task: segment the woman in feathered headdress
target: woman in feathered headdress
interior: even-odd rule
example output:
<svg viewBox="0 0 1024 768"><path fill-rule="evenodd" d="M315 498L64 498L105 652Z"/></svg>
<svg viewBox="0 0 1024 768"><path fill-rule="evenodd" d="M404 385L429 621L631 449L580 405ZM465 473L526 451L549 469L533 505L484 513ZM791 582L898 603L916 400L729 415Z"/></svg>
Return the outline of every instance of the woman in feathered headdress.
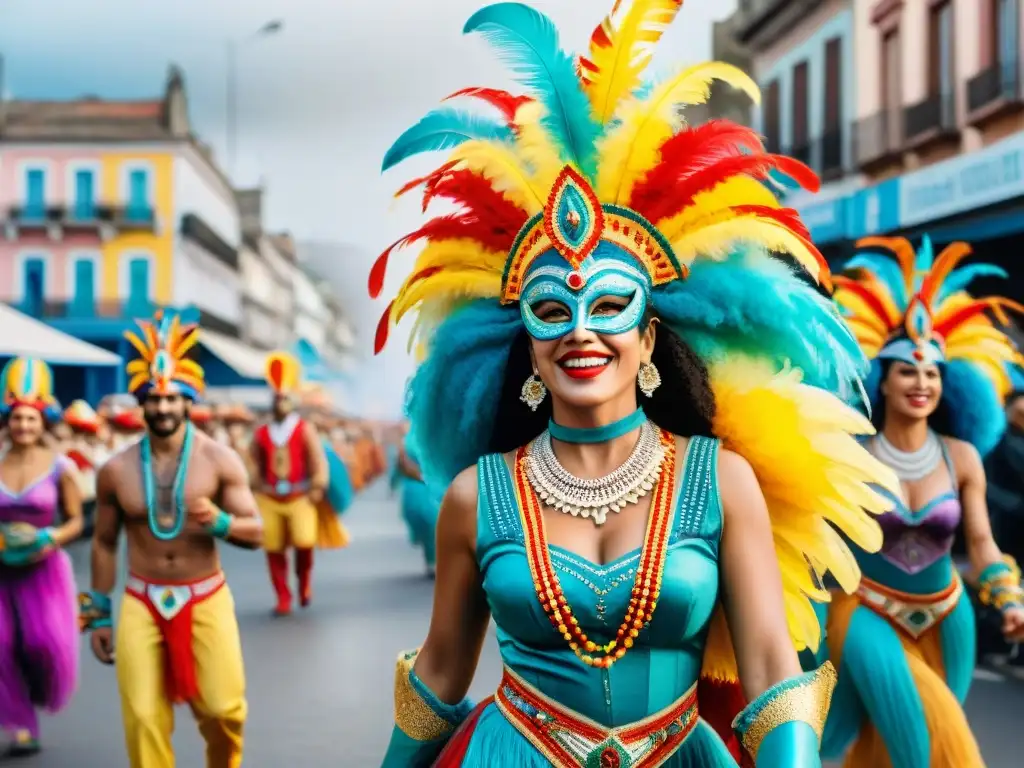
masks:
<svg viewBox="0 0 1024 768"><path fill-rule="evenodd" d="M9 730L13 739L11 755L27 755L40 751L37 706L53 713L68 705L77 685L78 641L75 584L70 558L61 549L81 534L83 524L81 496L72 462L42 444L47 425L61 419L61 410L52 393L53 374L45 362L32 358L16 358L7 363L0 376L0 424L8 429L10 448L0 460L0 727Z"/></svg>
<svg viewBox="0 0 1024 768"><path fill-rule="evenodd" d="M855 549L864 577L855 595L839 595L828 608L828 649L841 669L823 746L825 756L840 755L857 738L846 765L906 768L968 768L985 765L961 708L973 675L975 635L974 615L951 556L955 533L962 523L972 568L979 579L981 601L1003 611L1003 631L1010 640L1024 639L1024 608L1017 565L1004 560L992 537L985 500L985 477L981 459L997 442L1006 424L1002 403L1011 386L1008 367L1021 359L1013 344L988 316L989 311L1005 325L1005 309L1024 309L1002 297L974 298L965 291L972 278L1003 272L986 264L958 267L971 248L963 243L952 243L935 258L928 236L917 252L905 238L869 238L858 243L861 250L848 264L849 275L835 277L835 298L872 365L867 387L879 433L867 443L870 450L899 476L903 492L890 495L890 509L881 519L885 542L877 554Z"/></svg>
<svg viewBox="0 0 1024 768"><path fill-rule="evenodd" d="M424 187L424 204L449 199L461 209L435 218L397 244L427 243L379 328L379 344L403 313L419 312L414 337L426 354L412 384L410 415L415 445L428 483L448 489L439 517L435 611L423 649L400 656L396 673L396 723L385 766L429 766L447 742L437 766L734 766L742 748L760 766L818 766L818 741L834 678L831 666L801 676L796 650L819 643L813 600L828 599L820 578L829 570L852 592L860 575L834 525L862 547L876 549L882 534L866 510L881 512L885 501L867 485L896 481L853 437L872 428L836 395L855 395L866 362L835 309L810 283L829 281L827 268L795 211L781 207L764 180L775 168L813 188L817 179L801 164L766 153L754 131L724 122L682 126L678 107L703 101L714 78L757 93L751 80L727 64L696 65L654 85L640 80L652 49L679 9L679 0L620 2L592 34L589 55L578 60L560 50L553 22L526 6L506 2L477 11L464 30L484 34L518 75L526 97L480 87L459 93L496 107L494 119L443 109L429 114L387 151L385 169L422 150L452 149L448 162L402 190ZM475 710L465 699L492 614L506 670L495 697ZM380 293L389 248L371 272L371 294Z"/></svg>

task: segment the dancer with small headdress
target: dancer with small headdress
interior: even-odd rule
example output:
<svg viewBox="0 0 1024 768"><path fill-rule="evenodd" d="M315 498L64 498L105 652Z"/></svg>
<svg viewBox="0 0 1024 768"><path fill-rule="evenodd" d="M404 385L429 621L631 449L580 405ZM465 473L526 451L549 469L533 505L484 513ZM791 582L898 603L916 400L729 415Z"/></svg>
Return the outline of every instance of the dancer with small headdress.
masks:
<svg viewBox="0 0 1024 768"><path fill-rule="evenodd" d="M9 754L20 757L40 751L40 731L36 709L57 713L69 703L77 686L79 660L76 593L71 561L63 548L80 535L83 525L81 496L73 463L44 446L42 439L49 424L61 419L61 410L53 395L53 375L47 363L33 358L16 358L7 363L0 375L0 420L9 433L10 448L0 460L0 726L14 737Z"/></svg>

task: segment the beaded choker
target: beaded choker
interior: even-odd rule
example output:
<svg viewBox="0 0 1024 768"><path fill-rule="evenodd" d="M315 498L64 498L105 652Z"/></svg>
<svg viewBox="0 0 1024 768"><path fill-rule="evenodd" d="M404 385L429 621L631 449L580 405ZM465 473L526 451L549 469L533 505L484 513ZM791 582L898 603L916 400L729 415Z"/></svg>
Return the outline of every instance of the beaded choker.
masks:
<svg viewBox="0 0 1024 768"><path fill-rule="evenodd" d="M517 450L514 478L516 495L525 535L526 554L538 598L551 623L569 644L570 648L585 665L606 669L623 657L652 617L660 592L672 518L671 509L677 474L675 437L661 429L659 436L664 455L663 468L654 490L647 528L628 609L615 638L606 644L599 645L591 640L580 627L564 595L552 563L547 542L541 504L527 477L527 447Z"/></svg>
<svg viewBox="0 0 1024 768"><path fill-rule="evenodd" d="M942 460L943 452L942 440L933 430L929 429L924 443L919 449L907 452L896 447L885 437L884 433L879 433L875 442L875 454L881 461L892 469L902 482L911 482L923 479L932 473Z"/></svg>
<svg viewBox="0 0 1024 768"><path fill-rule="evenodd" d="M158 512L156 482L152 466L152 455L149 434L145 435L140 442L141 463L149 527L154 536L163 541L174 540L183 530L186 519L185 486L193 438L193 427L190 422L185 425L184 437L173 486L172 510L174 519L170 526L161 525Z"/></svg>
<svg viewBox="0 0 1024 768"><path fill-rule="evenodd" d="M641 407L631 414L609 424L591 428L579 428L562 426L549 419L548 431L553 439L568 443L584 444L606 442L622 436L641 427L646 422L646 415Z"/></svg>

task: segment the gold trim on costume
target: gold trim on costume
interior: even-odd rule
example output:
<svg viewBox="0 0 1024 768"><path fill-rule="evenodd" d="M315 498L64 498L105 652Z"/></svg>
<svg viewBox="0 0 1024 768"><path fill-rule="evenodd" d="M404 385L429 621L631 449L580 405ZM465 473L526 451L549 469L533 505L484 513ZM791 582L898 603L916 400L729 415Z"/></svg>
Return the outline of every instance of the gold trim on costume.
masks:
<svg viewBox="0 0 1024 768"><path fill-rule="evenodd" d="M881 584L862 577L857 590L857 595L862 604L896 625L916 640L928 631L939 624L951 613L958 603L963 593L962 581L955 572L949 587L936 593L924 595L916 595L891 589Z"/></svg>
<svg viewBox="0 0 1024 768"><path fill-rule="evenodd" d="M741 712L732 724L749 755L756 760L757 754L764 739L775 728L788 722L805 722L813 728L820 743L832 695L837 679L837 674L831 662L825 662L815 673L787 680L768 690ZM742 731L739 724L750 718L749 724Z"/></svg>
<svg viewBox="0 0 1024 768"><path fill-rule="evenodd" d="M452 732L455 728L435 712L423 699L413 685L410 678L419 649L401 653L397 661L395 677L395 699L394 703L395 723L406 735L417 741L434 741Z"/></svg>

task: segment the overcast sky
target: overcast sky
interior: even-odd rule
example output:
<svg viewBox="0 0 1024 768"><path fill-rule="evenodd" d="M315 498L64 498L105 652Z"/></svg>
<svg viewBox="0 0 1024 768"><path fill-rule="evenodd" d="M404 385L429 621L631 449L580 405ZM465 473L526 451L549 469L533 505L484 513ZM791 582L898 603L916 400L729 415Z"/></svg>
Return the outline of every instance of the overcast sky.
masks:
<svg viewBox="0 0 1024 768"><path fill-rule="evenodd" d="M416 173L429 170L431 160L414 161L381 177L379 163L390 142L450 92L469 85L506 86L511 83L481 40L460 35L462 26L483 0L190 0L3 0L0 4L0 52L5 62L4 92L18 98L72 98L87 94L110 98L152 98L161 92L169 63L178 63L185 71L193 124L224 159L228 39L249 39L239 45L238 166L232 175L240 185L265 183L269 227L289 230L299 238L351 243L351 280L364 283L369 264L382 247L417 224L416 205L392 205L391 192ZM731 14L736 0L688 0L664 41L653 66L657 72L710 58L711 21ZM531 4L551 16L561 29L563 47L581 51L594 25L611 8L611 0L535 0ZM365 372L369 378L387 377L385 401L394 407L408 371L402 343ZM362 344L368 345L381 307L353 306L360 322ZM274 18L284 21L284 31L269 38L251 38L253 32Z"/></svg>

